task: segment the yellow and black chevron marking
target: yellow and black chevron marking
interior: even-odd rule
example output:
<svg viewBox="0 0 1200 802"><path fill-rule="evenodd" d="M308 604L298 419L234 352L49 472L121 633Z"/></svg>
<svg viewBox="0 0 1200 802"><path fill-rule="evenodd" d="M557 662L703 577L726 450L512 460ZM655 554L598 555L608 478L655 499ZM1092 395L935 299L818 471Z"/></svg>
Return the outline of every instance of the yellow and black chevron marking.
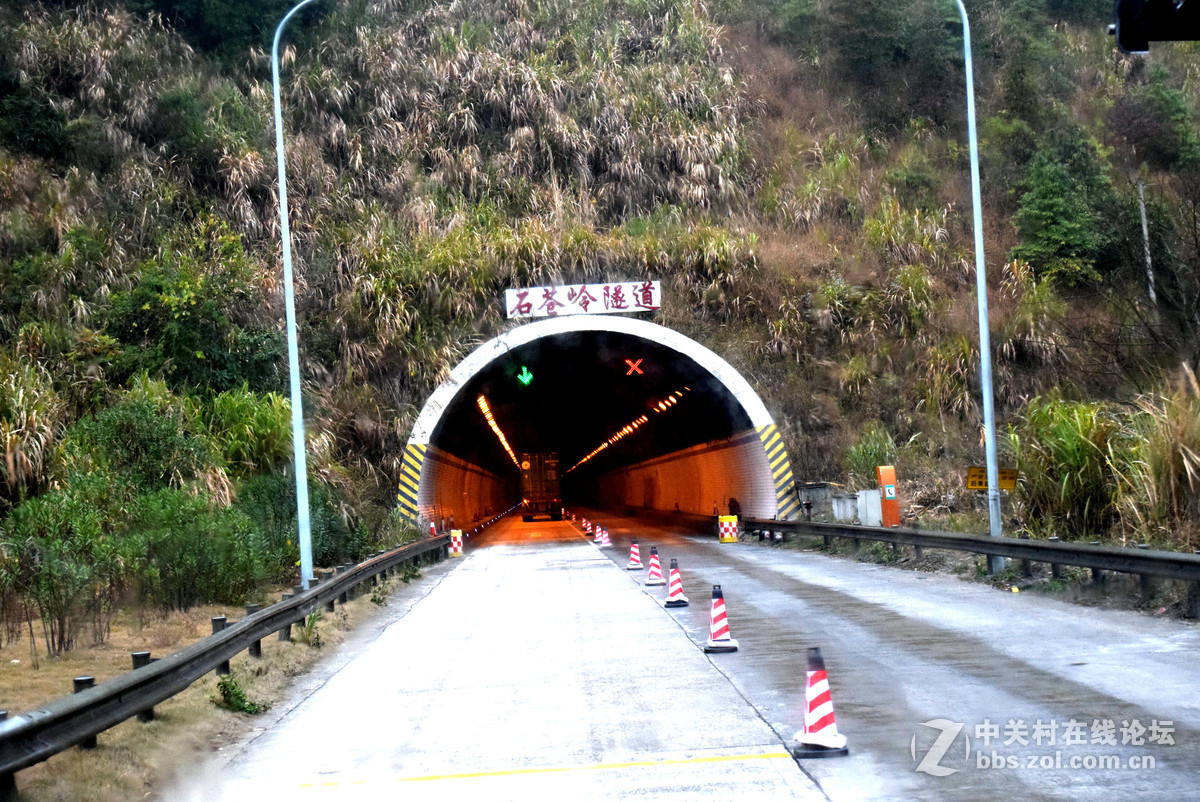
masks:
<svg viewBox="0 0 1200 802"><path fill-rule="evenodd" d="M775 424L768 424L757 429L765 451L773 478L776 493L777 519L784 520L789 518L798 510L799 504L794 488L794 478L784 443Z"/></svg>
<svg viewBox="0 0 1200 802"><path fill-rule="evenodd" d="M418 493L423 462L428 448L427 444L410 444L406 445L404 456L402 461L401 476L398 488L397 500L404 516L413 524L417 526L419 513L418 504Z"/></svg>

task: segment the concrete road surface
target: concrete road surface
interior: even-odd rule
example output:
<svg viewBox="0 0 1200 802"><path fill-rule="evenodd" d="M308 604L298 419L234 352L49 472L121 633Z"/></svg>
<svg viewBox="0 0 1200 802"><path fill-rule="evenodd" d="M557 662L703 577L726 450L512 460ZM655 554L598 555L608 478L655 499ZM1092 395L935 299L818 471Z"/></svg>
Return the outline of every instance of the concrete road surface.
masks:
<svg viewBox="0 0 1200 802"><path fill-rule="evenodd" d="M467 558L427 571L428 595L402 608L385 610L395 621L348 642L333 660L304 682L283 715L225 765L172 799L688 799L977 800L1114 798L1127 799L1200 799L1200 631L1194 623L1072 605L1029 594L1011 594L949 576L919 573L746 543L723 545L648 516L589 513L609 528L615 548L602 552L570 524L508 520L467 544ZM794 762L782 746L801 727L808 646L823 648L839 730L849 739L849 757ZM645 587L646 571L623 570L634 538L646 563L650 545L658 545L664 569L677 557L690 607L663 610L666 587ZM722 584L737 653L704 656L712 584Z"/></svg>
<svg viewBox="0 0 1200 802"><path fill-rule="evenodd" d="M849 739L850 757L804 762L804 767L835 800L880 799L1200 799L1200 630L1195 623L1070 604L1034 594L1014 594L944 575L922 573L746 543L720 545L714 536L685 535L649 516L606 516L591 511L609 529L623 565L630 540L638 539L643 553L656 544L665 560L677 557L692 606L676 618L697 642L708 634L707 595L715 583L722 585L730 626L742 650L712 660L779 733L800 726L796 706L804 691L804 647L820 646L826 662L839 729Z"/></svg>
<svg viewBox="0 0 1200 802"><path fill-rule="evenodd" d="M198 800L454 799L491 800L589 799L740 800L824 799L820 791L788 755L779 736L666 611L602 553L566 524L530 523L510 519L489 532L485 545L471 541L467 558L427 571L431 590L372 639L349 640L339 651L353 653L318 671L283 708L287 712L242 748L228 766L212 766L171 798Z"/></svg>

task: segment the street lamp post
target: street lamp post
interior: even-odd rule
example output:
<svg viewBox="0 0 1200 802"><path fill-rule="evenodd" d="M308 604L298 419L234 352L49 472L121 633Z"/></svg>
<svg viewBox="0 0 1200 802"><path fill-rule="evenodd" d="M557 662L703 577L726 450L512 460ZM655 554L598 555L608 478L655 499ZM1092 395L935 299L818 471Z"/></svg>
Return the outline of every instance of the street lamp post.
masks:
<svg viewBox="0 0 1200 802"><path fill-rule="evenodd" d="M979 167L973 84L973 69L968 18L962 0L955 0L963 26L970 159L977 294L980 340L981 387L984 419L988 490L989 534L994 537L1002 537L1002 524L998 480L997 452L993 396L990 333L988 321L987 289L984 254ZM988 555L988 571L993 574L1004 569L1005 561L1002 556Z"/></svg>
<svg viewBox="0 0 1200 802"><path fill-rule="evenodd" d="M278 50L282 32L286 24L297 11L314 0L301 0L282 18L275 31L271 57L278 180L281 241L284 275L286 326L288 349L293 443L297 506L298 536L300 555L300 577L302 587L307 590L313 574L313 563L307 477L306 451L302 405L291 252L291 239L288 209Z"/></svg>

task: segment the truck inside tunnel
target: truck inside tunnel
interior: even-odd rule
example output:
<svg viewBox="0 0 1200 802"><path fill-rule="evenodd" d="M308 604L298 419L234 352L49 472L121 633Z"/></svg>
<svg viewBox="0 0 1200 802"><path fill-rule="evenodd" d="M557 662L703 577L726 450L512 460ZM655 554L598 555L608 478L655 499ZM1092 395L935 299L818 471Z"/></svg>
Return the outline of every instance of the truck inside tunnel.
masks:
<svg viewBox="0 0 1200 802"><path fill-rule="evenodd" d="M564 504L645 508L709 515L734 510L751 517L773 518L795 511L790 466L773 421L748 383L716 355L681 334L648 322L625 318L576 316L529 323L483 345L459 365L423 408L406 451L398 498L405 515L419 526L453 520L463 525L521 504L518 454L549 451L558 455Z"/></svg>

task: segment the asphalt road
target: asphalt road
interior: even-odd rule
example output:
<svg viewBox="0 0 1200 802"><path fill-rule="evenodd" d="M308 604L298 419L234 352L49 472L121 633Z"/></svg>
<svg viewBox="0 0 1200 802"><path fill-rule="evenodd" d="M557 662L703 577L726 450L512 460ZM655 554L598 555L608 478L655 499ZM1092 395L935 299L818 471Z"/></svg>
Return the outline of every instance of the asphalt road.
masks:
<svg viewBox="0 0 1200 802"><path fill-rule="evenodd" d="M174 798L189 799L774 799L1076 799L1099 793L1125 799L1197 798L1195 778L1200 770L1200 630L1192 623L1086 608L1026 594L1008 594L975 583L745 543L720 545L714 537L681 534L660 522L594 513L609 529L615 548L601 552L568 523L506 521L468 542L466 558L429 570L426 594L396 608L298 687L295 696L227 765L207 770ZM807 646L822 647L839 729L849 739L850 756L799 762L784 756L784 745L801 726ZM666 587L644 587L646 572L623 570L634 538L646 555L657 544L665 568L677 557L691 606L667 611L660 606ZM704 655L712 584L722 587L737 653Z"/></svg>

